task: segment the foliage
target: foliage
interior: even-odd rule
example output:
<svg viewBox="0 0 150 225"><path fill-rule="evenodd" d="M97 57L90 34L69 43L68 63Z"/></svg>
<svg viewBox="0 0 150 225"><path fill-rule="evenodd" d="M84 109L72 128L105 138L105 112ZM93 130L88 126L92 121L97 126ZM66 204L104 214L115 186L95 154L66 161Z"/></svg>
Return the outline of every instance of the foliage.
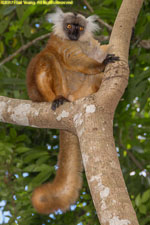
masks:
<svg viewBox="0 0 150 225"><path fill-rule="evenodd" d="M63 224L67 225L86 224L95 225L99 224L94 208L89 191L85 176L84 177L84 185L79 199L77 203L71 207L71 210L64 214L57 212L48 216L42 216L36 213L32 207L30 200L32 191L35 187L44 182L53 179L56 169L56 165L58 149L58 131L17 126L0 123L0 205L4 220L1 224L20 225L34 225ZM149 162L150 154L150 114L149 110L150 106L150 68L149 61L150 55L149 50L142 48L140 44L140 40L148 40L150 33L150 2L146 0L140 13L131 44L129 61L131 74L130 75L129 84L124 95L119 104L115 115L114 128L114 134L119 158L127 187L139 220L140 225L146 225L150 224L150 166ZM51 26L45 19L46 14L54 9L54 5L46 6L48 5L0 5L0 59L1 61L16 51L22 46L38 37L51 31ZM23 99L28 99L27 95L25 81L25 72L30 59L43 48L47 40L47 38L37 42L0 67L0 95ZM113 24L122 0L101 0L100 2L96 0L88 0L94 11L98 16L112 26ZM72 6L68 5L62 6L64 11L73 11L82 12L85 16L90 15L89 11L82 0L77 0ZM99 35L109 36L108 29L103 26Z"/></svg>

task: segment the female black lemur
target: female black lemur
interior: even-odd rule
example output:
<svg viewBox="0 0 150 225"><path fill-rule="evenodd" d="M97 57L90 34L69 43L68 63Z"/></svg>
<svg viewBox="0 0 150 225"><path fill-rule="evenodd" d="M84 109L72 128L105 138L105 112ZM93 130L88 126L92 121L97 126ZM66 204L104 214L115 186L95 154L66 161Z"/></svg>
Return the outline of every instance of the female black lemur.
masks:
<svg viewBox="0 0 150 225"><path fill-rule="evenodd" d="M45 48L30 61L27 71L27 87L29 96L31 100L40 102L43 101L52 102L52 109L54 110L65 101L75 101L75 100L89 95L96 92L99 88L103 77L103 72L106 64L119 59L112 55L108 55L109 45L105 45L101 46L93 37L94 32L99 29L98 25L94 22L98 17L94 15L86 18L83 15L69 12L65 13L59 8L57 8L55 13L48 15L48 19L54 24L53 31ZM66 211L72 203L76 202L82 183L81 175L82 169L82 163L78 141L77 140L72 143L70 134L65 131L60 131L60 151L58 159L58 164L59 168L57 171L56 176L53 182L44 184L34 190L32 197L32 201L33 205L38 212L44 214L48 214L59 209Z"/></svg>

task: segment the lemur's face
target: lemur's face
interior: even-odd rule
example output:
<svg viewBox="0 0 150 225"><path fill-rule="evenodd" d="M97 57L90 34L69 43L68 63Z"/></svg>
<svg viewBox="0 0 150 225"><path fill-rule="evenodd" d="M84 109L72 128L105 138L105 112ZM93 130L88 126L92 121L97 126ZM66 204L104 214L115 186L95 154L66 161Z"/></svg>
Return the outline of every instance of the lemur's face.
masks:
<svg viewBox="0 0 150 225"><path fill-rule="evenodd" d="M85 32L86 27L86 23L85 19L83 19L79 14L75 14L71 13L73 14L64 19L63 24L63 28L65 33L68 38L69 39L75 41L79 40L81 36L83 36Z"/></svg>

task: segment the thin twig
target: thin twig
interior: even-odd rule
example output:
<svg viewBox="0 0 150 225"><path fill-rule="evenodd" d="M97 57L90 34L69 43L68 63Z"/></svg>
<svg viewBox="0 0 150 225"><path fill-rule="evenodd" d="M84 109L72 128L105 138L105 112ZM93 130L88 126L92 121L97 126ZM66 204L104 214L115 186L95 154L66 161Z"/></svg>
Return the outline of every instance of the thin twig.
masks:
<svg viewBox="0 0 150 225"><path fill-rule="evenodd" d="M24 45L21 47L15 52L11 55L6 58L1 62L0 61L0 66L1 66L12 59L18 54L22 51L24 51L32 45L36 43L36 42L44 39L50 36L50 33L43 35L33 40L25 45Z"/></svg>
<svg viewBox="0 0 150 225"><path fill-rule="evenodd" d="M134 163L137 167L138 168L142 171L145 170L145 169L141 162L139 162L133 154L132 152L127 149L121 144L120 145L124 150L125 148L125 150L127 153L129 157ZM148 177L149 176L150 178L150 173L147 171L145 171Z"/></svg>
<svg viewBox="0 0 150 225"><path fill-rule="evenodd" d="M93 9L87 1L88 0L84 0L84 2L88 8L91 13L94 13L94 10Z"/></svg>
<svg viewBox="0 0 150 225"><path fill-rule="evenodd" d="M103 20L99 18L97 19L99 23L103 26L104 26L110 31L112 31L112 26L103 21ZM86 5L90 12L93 13L94 13L94 11L90 4L86 1L88 0L83 0L85 5Z"/></svg>
<svg viewBox="0 0 150 225"><path fill-rule="evenodd" d="M98 22L107 28L109 32L110 31L111 33L112 29L112 26L103 21L102 19L98 18Z"/></svg>
<svg viewBox="0 0 150 225"><path fill-rule="evenodd" d="M142 48L149 49L150 49L150 40L141 40L139 44Z"/></svg>
<svg viewBox="0 0 150 225"><path fill-rule="evenodd" d="M141 171L145 170L145 169L141 162L138 161L132 153L132 152L126 149L127 153L130 158ZM149 177L150 177L150 173L147 171L145 171L146 175Z"/></svg>

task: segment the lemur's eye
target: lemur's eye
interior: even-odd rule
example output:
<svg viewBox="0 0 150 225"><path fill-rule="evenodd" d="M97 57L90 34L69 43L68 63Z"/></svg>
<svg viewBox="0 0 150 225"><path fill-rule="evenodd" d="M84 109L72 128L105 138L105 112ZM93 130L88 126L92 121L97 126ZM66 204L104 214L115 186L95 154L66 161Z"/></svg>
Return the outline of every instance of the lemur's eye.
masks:
<svg viewBox="0 0 150 225"><path fill-rule="evenodd" d="M71 24L68 24L67 27L67 29L71 29L72 28Z"/></svg>
<svg viewBox="0 0 150 225"><path fill-rule="evenodd" d="M80 31L82 31L84 30L84 27L80 26L79 30L80 28Z"/></svg>

